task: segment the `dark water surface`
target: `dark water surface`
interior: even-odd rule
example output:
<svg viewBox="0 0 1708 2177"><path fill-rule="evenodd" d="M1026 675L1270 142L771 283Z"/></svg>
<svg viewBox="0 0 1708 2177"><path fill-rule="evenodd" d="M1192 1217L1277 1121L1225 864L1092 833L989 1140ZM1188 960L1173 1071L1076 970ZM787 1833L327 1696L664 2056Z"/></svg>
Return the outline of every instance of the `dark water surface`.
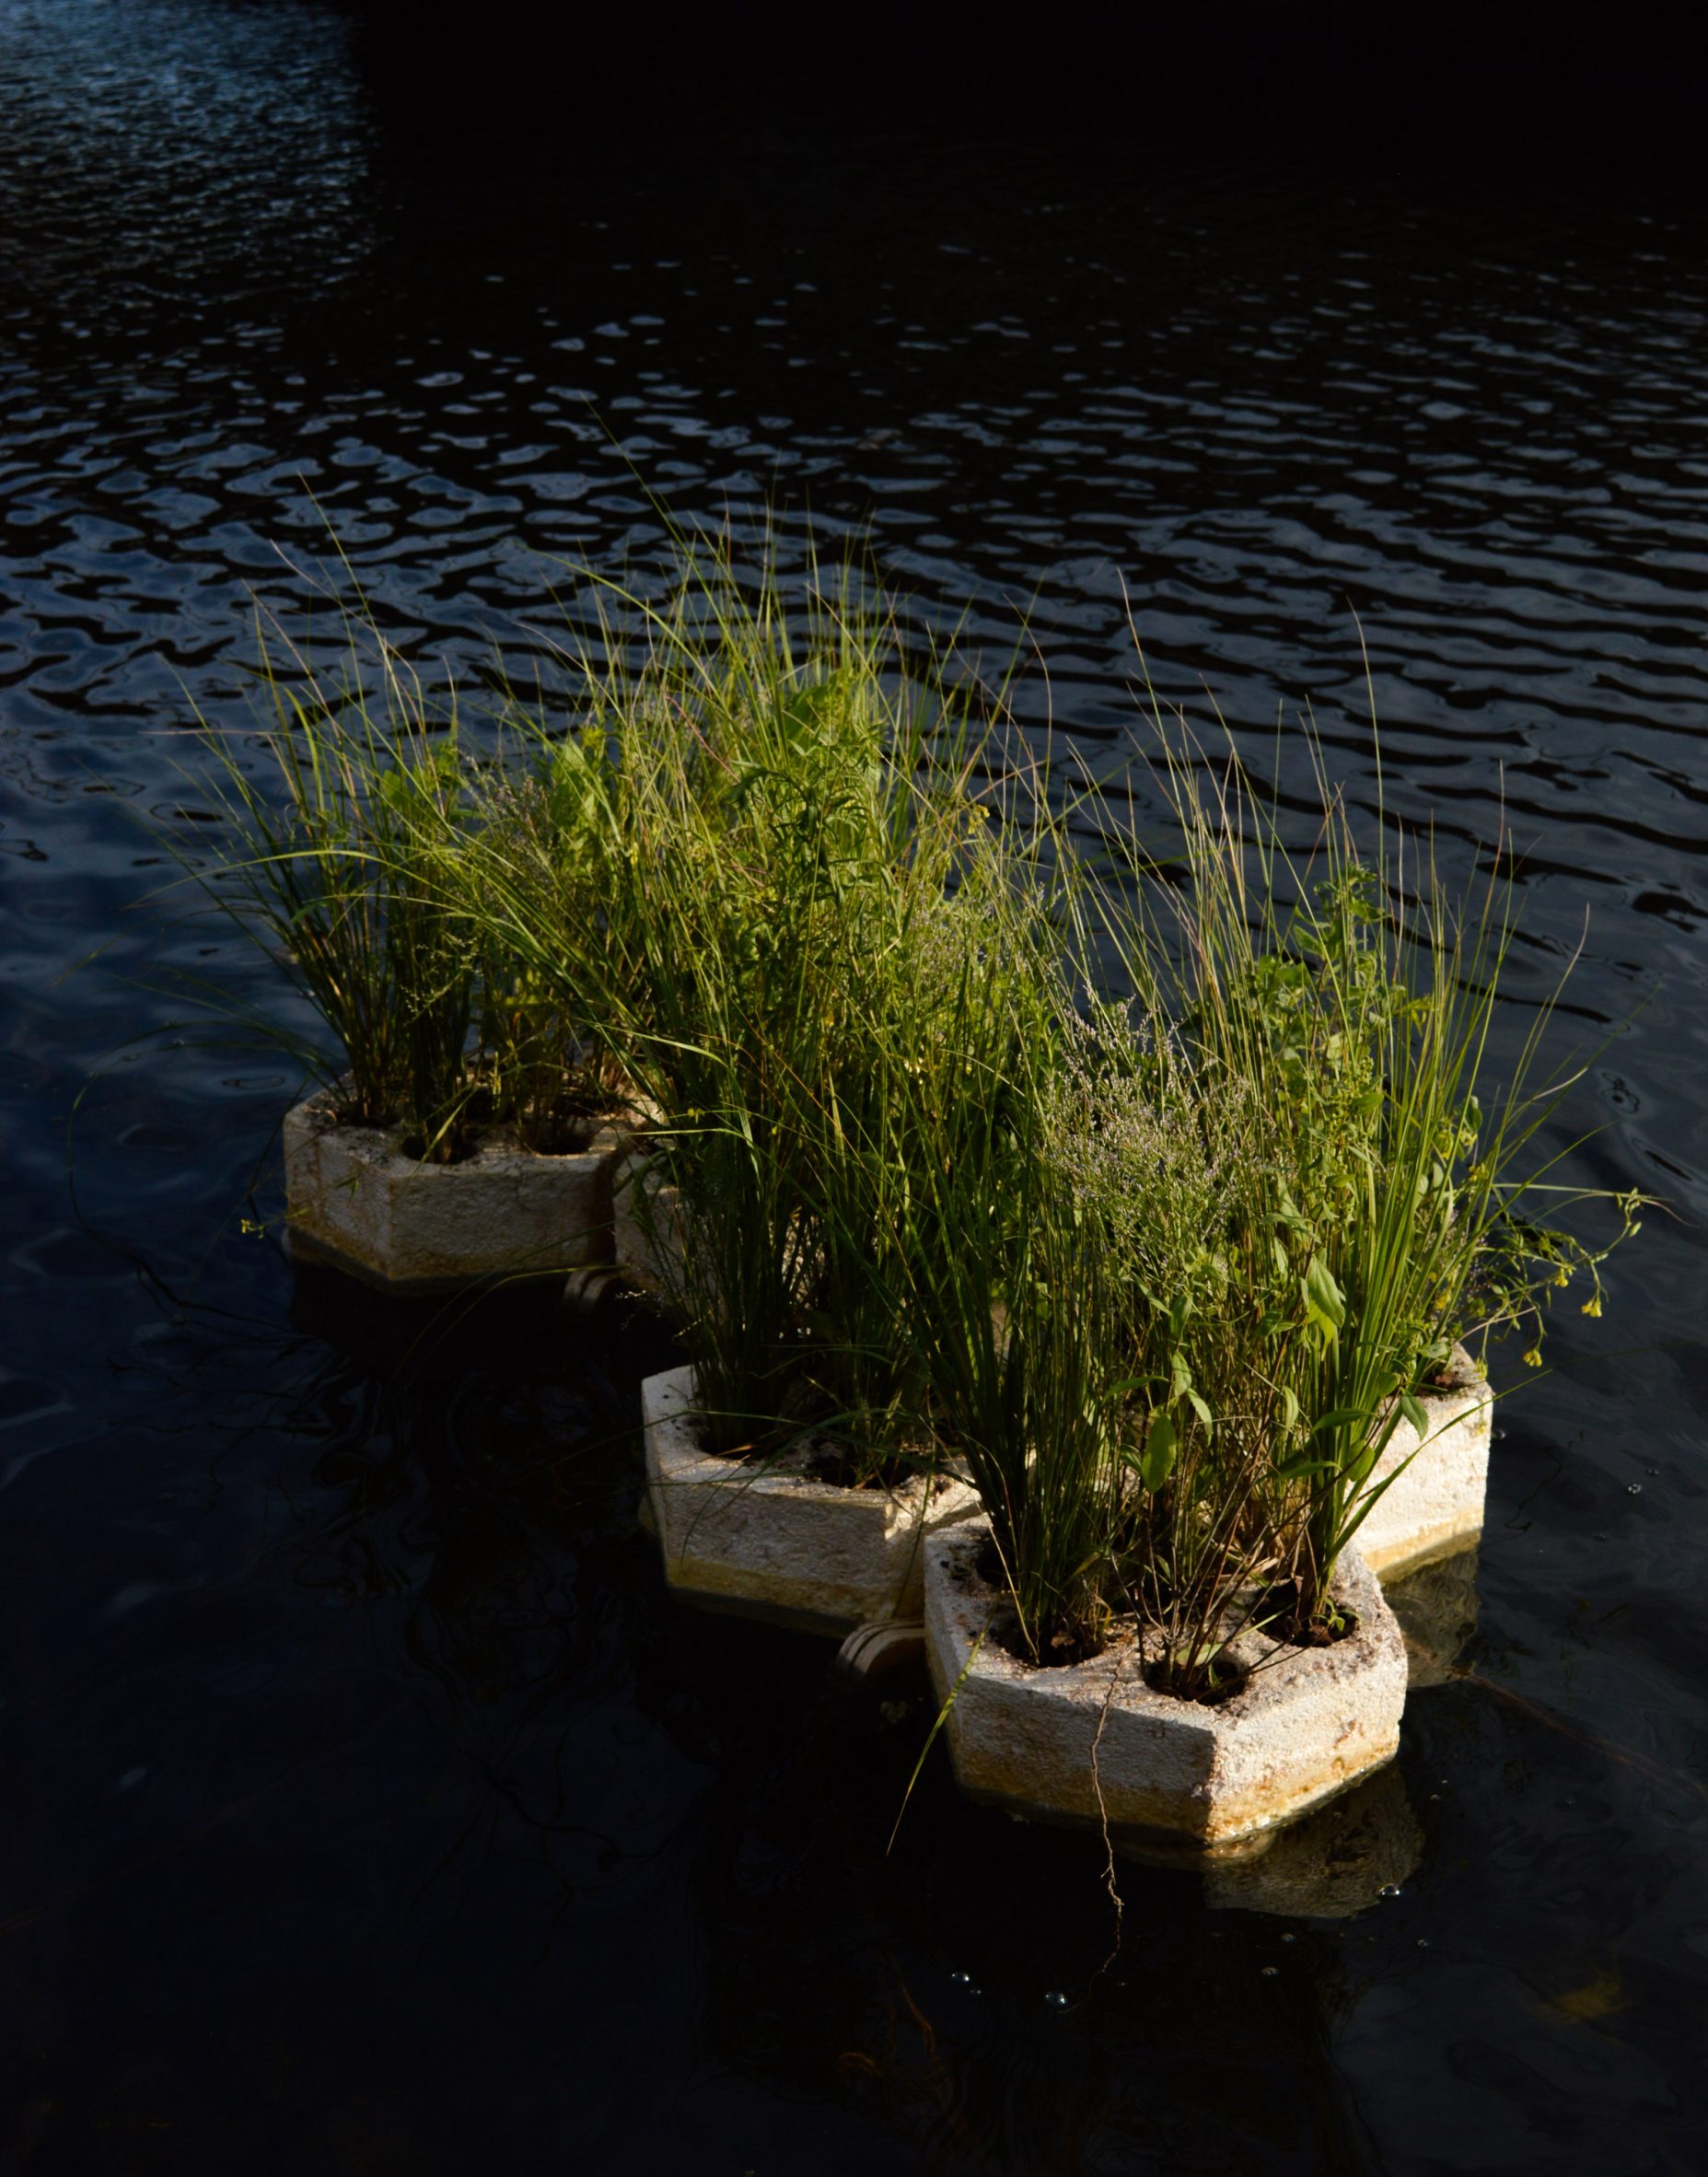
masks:
<svg viewBox="0 0 1708 2177"><path fill-rule="evenodd" d="M739 98L712 124L685 87L650 122L629 78L590 63L570 99L400 79L347 12L155 0L0 0L0 1118L6 1158L0 1455L0 2164L40 2171L1164 2172L1700 2170L1708 2099L1708 1699L1702 1682L1708 911L1708 227L1700 201L1504 169L1494 185L1291 142L933 122L880 106L852 150ZM865 523L893 581L1003 654L1029 602L1037 650L1019 700L1121 777L1133 662L1121 582L1162 693L1219 702L1251 741L1307 698L1354 797L1373 795L1355 611L1368 640L1391 797L1464 872L1508 814L1527 905L1506 1041L1581 938L1569 1025L1593 1041L1567 1176L1662 1193L1675 1209L1612 1265L1607 1320L1559 1316L1549 1373L1503 1408L1465 1675L1414 1692L1399 1769L1340 1830L1340 1916L1128 1867L1120 1957L1098 1850L964 1808L934 1761L886 1858L919 1723L863 1736L826 1689L824 1648L675 1611L635 1524L637 1381L657 1342L639 1321L577 1333L536 1301L452 1322L294 1279L277 1246L276 1123L296 1084L281 1062L176 1035L164 972L205 973L241 1003L273 1003L266 977L221 930L142 908L163 867L136 814L191 832L184 692L220 719L241 718L253 591L293 611L331 519L390 631L424 660L540 653L552 557L613 564L659 537L635 471L688 518L749 519L779 495L784 552Z"/></svg>

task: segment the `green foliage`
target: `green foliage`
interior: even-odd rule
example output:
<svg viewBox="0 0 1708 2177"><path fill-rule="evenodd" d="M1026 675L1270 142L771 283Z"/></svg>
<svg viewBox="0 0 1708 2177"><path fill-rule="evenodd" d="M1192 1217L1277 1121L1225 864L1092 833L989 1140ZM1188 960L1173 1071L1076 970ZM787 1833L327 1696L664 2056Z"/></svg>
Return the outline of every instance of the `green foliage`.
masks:
<svg viewBox="0 0 1708 2177"><path fill-rule="evenodd" d="M502 918L487 913L482 872L529 836L559 889L587 915L596 914L601 868L597 742L547 744L527 719L515 721L525 762L477 766L467 758L454 711L436 716L412 676L373 629L353 623L337 678L326 679L284 639L261 628L259 666L270 714L259 737L238 740L202 724L202 741L214 761L209 787L227 825L222 852L213 867L187 863L192 877L271 956L323 1022L328 1040L302 1053L345 1119L378 1126L401 1123L414 1154L442 1161L463 1154L473 1121L513 1124L525 1144L548 1150L569 1147L579 1123L623 1100L622 1077L564 1002L560 977L541 974L529 949L507 944ZM269 761L258 778L248 759L257 746Z"/></svg>
<svg viewBox="0 0 1708 2177"><path fill-rule="evenodd" d="M1502 970L1512 938L1511 899L1494 876L1464 903L1448 900L1427 846L1387 825L1382 857L1362 861L1342 806L1325 787L1318 835L1296 859L1285 851L1278 810L1253 795L1232 761L1217 774L1189 744L1161 734L1159 772L1175 858L1166 885L1141 874L1137 897L1103 903L1103 924L1144 1028L1124 1077L1144 1082L1178 1167L1190 1144L1206 1184L1184 1187L1185 1220L1152 1198L1144 1250L1126 1241L1127 1333L1143 1397L1131 1425L1140 1503L1128 1549L1145 1610L1191 1671L1216 1641L1257 1613L1296 1634L1327 1619L1335 1565L1376 1499L1370 1479L1400 1419L1423 1420L1418 1396L1461 1340L1537 1319L1548 1286L1603 1258L1566 1230L1513 1224L1540 1176L1514 1173L1570 1083L1535 1080L1545 1008L1497 1091L1483 1079ZM1129 1156L1121 1182L1143 1193L1148 1177ZM1615 1198L1623 1230L1633 1229L1634 1198Z"/></svg>
<svg viewBox="0 0 1708 2177"><path fill-rule="evenodd" d="M244 746L203 727L203 739L215 763L210 788L227 822L229 844L212 869L193 864L192 873L214 901L267 949L324 1022L337 1051L309 1054L346 1116L372 1125L405 1119L428 1153L443 1153L456 1134L472 982L466 935L436 895L431 859L458 825L459 759L454 723L436 734L413 685L382 652L379 693L371 699L355 674L329 688L300 666L290 680L277 670L263 631L260 657L272 715L260 743L273 766L271 788L251 774Z"/></svg>
<svg viewBox="0 0 1708 2177"><path fill-rule="evenodd" d="M794 619L769 576L745 586L721 547L686 544L662 596L597 584L594 639L575 654L576 732L558 742L517 721L513 744L535 731L536 770L518 788L512 761L478 786L479 844L466 856L468 912L481 939L522 967L536 1006L585 1023L589 1042L645 1095L689 1244L673 1262L713 1440L723 1450L774 1449L808 1427L835 1433L862 1473L896 1473L924 1441L922 1368L909 1341L889 1230L907 1170L894 1161L897 1070L937 1051L935 1006L973 936L952 895L981 839L955 704L940 688L916 685L890 628L864 610L854 569L830 593L815 585Z"/></svg>
<svg viewBox="0 0 1708 2177"><path fill-rule="evenodd" d="M546 1150L622 1100L648 1115L655 1167L677 1186L682 1247L673 1274L715 1448L763 1460L808 1434L840 1444L852 1479L889 1481L934 1458L969 1474L988 1514L1021 1649L1040 1661L1094 1652L1117 1615L1137 1619L1176 1691L1213 1687L1226 1644L1253 1621L1298 1638L1332 1621L1334 1570L1373 1502L1376 1465L1458 1342L1516 1328L1534 1359L1549 1298L1581 1276L1598 1314L1605 1251L1580 1237L1536 1147L1571 1081L1540 1074L1548 1006L1497 1083L1488 1064L1513 909L1496 875L1450 897L1430 847L1378 816L1370 859L1326 778L1307 835L1245 776L1156 717L1153 774L1166 814L1160 855L1068 810L1001 733L977 733L939 663L920 672L857 566L788 602L770 565L745 573L726 546L684 541L665 582L647 591L591 579L585 637L568 646L566 716L511 695L481 762L379 645L378 695L269 671L273 792L217 740L236 851L204 882L275 955L327 1023L350 1116L407 1120L424 1155L456 1155L472 1119L498 1117ZM1609 1199L1626 1237L1642 1198Z"/></svg>

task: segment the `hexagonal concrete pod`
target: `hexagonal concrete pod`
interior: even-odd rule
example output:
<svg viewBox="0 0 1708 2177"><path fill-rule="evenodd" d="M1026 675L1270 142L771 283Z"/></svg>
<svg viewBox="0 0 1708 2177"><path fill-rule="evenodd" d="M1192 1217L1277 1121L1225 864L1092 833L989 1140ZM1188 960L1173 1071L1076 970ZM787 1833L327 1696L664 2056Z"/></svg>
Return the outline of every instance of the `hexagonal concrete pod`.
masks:
<svg viewBox="0 0 1708 2177"><path fill-rule="evenodd" d="M1423 1436L1402 1416L1370 1478L1372 1488L1397 1473L1365 1517L1356 1534L1357 1548L1370 1568L1386 1579L1464 1548L1480 1535L1482 1527L1492 1429L1493 1394L1486 1379L1462 1345L1455 1348L1444 1383L1419 1393L1428 1422Z"/></svg>
<svg viewBox="0 0 1708 2177"><path fill-rule="evenodd" d="M648 1500L668 1583L682 1599L809 1630L841 1634L867 1621L918 1613L927 1541L979 1508L975 1493L960 1481L916 1476L896 1489L849 1486L813 1478L808 1448L799 1447L761 1468L704 1450L694 1410L694 1370L683 1368L648 1378L642 1386Z"/></svg>
<svg viewBox="0 0 1708 2177"><path fill-rule="evenodd" d="M611 1169L632 1144L633 1128L625 1123L602 1123L584 1152L557 1156L525 1150L506 1130L494 1129L470 1156L451 1165L425 1165L402 1152L403 1128L379 1128L338 1122L330 1097L308 1099L286 1114L283 1129L288 1220L294 1251L310 1260L327 1262L388 1291L439 1292L477 1281L552 1273L611 1259Z"/></svg>
<svg viewBox="0 0 1708 2177"><path fill-rule="evenodd" d="M1353 1551L1345 1554L1332 1591L1358 1620L1354 1632L1325 1648L1288 1648L1251 1634L1243 1637L1262 1662L1240 1691L1213 1707L1156 1692L1144 1682L1144 1649L1135 1640L1079 1664L1038 1669L1011 1653L999 1636L1005 1599L980 1570L990 1532L982 1518L934 1537L926 1554L924 1611L929 1670L938 1702L947 1702L947 1731L957 1776L969 1796L1026 1816L1225 1850L1249 1845L1263 1831L1295 1820L1387 1763L1396 1752L1406 1690L1405 1646L1377 1579Z"/></svg>

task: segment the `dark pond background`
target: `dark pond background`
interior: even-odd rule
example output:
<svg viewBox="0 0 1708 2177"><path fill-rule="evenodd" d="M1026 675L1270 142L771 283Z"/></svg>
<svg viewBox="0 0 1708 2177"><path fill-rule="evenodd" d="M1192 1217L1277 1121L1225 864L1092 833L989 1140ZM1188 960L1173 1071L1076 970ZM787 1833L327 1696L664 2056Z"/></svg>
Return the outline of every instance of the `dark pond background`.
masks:
<svg viewBox="0 0 1708 2177"><path fill-rule="evenodd" d="M1708 752L1708 223L1691 160L1639 128L1609 152L1593 51L1540 122L1488 87L1471 134L1435 126L1390 70L1381 108L1244 74L1185 85L1083 54L1084 99L944 58L784 80L727 52L664 71L661 27L606 22L557 70L493 8L423 49L401 14L191 0L0 0L0 2164L33 2172L650 2172L1686 2171L1701 2168L1708 1940L1702 1616ZM1559 1315L1547 1373L1504 1405L1465 1674L1415 1691L1398 1772L1321 1846L1334 1915L1126 1866L1120 1950L1098 1848L964 1809L935 1758L886 1857L919 1720L867 1730L827 1686L824 1647L679 1613L634 1524L636 1385L658 1342L638 1320L576 1330L540 1299L466 1319L294 1280L277 1242L276 1124L297 1083L278 1061L175 1029L174 972L267 1007L272 986L226 933L155 904L163 852L138 817L197 835L182 729L191 703L240 722L255 595L296 615L332 525L389 630L428 665L540 657L563 560L643 558L660 534L643 483L691 519L752 520L776 496L784 556L860 526L922 614L1005 657L1029 605L1035 648L1019 703L1119 780L1134 716L1123 578L1158 691L1207 716L1207 687L1254 752L1307 699L1354 799L1373 797L1357 623L1368 642L1391 798L1464 874L1509 821L1526 906L1505 1042L1580 943L1565 1027L1586 1044L1570 1177L1656 1191L1672 1205L1611 1268L1606 1320Z"/></svg>

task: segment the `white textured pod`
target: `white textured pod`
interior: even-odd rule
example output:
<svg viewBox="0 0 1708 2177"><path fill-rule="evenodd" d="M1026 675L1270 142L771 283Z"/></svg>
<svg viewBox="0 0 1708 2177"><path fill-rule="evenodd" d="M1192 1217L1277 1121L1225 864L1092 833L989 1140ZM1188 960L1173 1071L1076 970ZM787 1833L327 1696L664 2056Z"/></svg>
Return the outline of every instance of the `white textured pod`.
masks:
<svg viewBox="0 0 1708 2177"><path fill-rule="evenodd" d="M633 1130L617 1123L604 1126L583 1153L552 1157L524 1149L505 1130L493 1129L468 1158L450 1165L424 1164L401 1152L401 1130L337 1123L326 1097L308 1099L286 1114L283 1129L288 1220L294 1243L309 1259L323 1259L388 1290L427 1292L479 1281L549 1274L611 1260L612 1169L629 1150Z"/></svg>
<svg viewBox="0 0 1708 2177"><path fill-rule="evenodd" d="M648 1499L668 1583L684 1599L811 1630L843 1633L868 1621L919 1614L924 1554L931 1536L977 1511L976 1493L960 1481L917 1476L895 1489L848 1486L810 1477L804 1454L761 1467L706 1451L694 1411L694 1370L683 1368L647 1379L642 1386Z"/></svg>
<svg viewBox="0 0 1708 2177"><path fill-rule="evenodd" d="M1342 1558L1333 1594L1358 1617L1356 1631L1328 1647L1287 1649L1261 1641L1265 1660L1238 1693L1213 1706L1157 1693L1144 1681L1142 1653L1135 1641L1078 1664L1037 1669L1009 1652L993 1629L1004 1600L979 1571L989 1527L982 1518L933 1538L926 1554L924 1608L928 1661L938 1702L950 1701L946 1726L957 1775L969 1796L1026 1816L1228 1848L1299 1817L1383 1765L1396 1752L1408 1679L1404 1641L1376 1578L1353 1550Z"/></svg>

